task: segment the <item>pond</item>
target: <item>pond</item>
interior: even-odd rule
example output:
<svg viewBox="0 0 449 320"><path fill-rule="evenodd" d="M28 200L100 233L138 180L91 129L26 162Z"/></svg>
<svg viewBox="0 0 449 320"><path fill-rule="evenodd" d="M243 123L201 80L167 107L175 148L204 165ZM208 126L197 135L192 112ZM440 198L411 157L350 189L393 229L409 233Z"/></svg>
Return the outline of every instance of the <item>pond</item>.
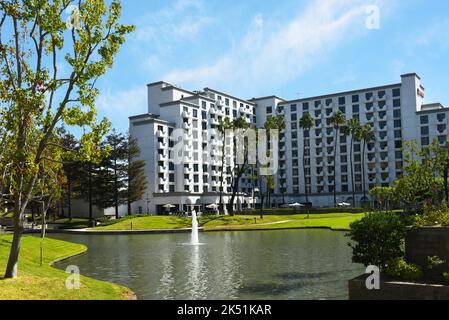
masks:
<svg viewBox="0 0 449 320"><path fill-rule="evenodd" d="M348 281L364 272L363 266L351 263L351 249L347 246L348 240L343 233L324 230L290 230L292 231L234 232L200 233L201 246L184 245L190 242L190 234L101 236L53 235L51 237L72 242L86 244L89 248L88 253L59 263L55 266L64 269L69 265L75 265L79 267L82 274L98 279L117 283L131 288L142 300L211 300L241 300L292 299L296 300L319 299L348 299Z"/></svg>

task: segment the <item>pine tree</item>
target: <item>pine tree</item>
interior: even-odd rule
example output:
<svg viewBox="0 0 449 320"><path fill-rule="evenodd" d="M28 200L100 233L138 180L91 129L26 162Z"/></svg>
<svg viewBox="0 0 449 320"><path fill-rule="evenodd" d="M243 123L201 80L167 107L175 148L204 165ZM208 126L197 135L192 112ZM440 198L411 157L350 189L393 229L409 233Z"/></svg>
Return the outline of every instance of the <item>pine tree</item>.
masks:
<svg viewBox="0 0 449 320"><path fill-rule="evenodd" d="M137 140L129 136L128 142L128 146L127 151L128 157L127 166L128 170L127 175L128 173L127 197L128 215L132 215L131 204L134 202L142 199L146 190L147 186L147 181L144 170L145 168L145 162L142 160L134 160L140 156L140 148L138 147Z"/></svg>

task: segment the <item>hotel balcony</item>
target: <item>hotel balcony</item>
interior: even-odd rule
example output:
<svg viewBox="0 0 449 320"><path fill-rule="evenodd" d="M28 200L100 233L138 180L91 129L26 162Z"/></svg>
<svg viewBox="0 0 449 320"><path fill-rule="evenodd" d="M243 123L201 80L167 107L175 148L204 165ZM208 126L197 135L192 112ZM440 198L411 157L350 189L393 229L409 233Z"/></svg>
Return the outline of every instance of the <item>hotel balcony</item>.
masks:
<svg viewBox="0 0 449 320"><path fill-rule="evenodd" d="M211 115L215 115L217 112L218 111L214 108L211 108L210 107L209 112Z"/></svg>
<svg viewBox="0 0 449 320"><path fill-rule="evenodd" d="M188 118L192 117L192 114L186 111L183 111L182 114L183 119L184 118Z"/></svg>
<svg viewBox="0 0 449 320"><path fill-rule="evenodd" d="M163 185L167 183L167 180L164 178L159 178L158 181L160 185Z"/></svg>
<svg viewBox="0 0 449 320"><path fill-rule="evenodd" d="M389 171L389 167L387 166L383 166L385 167L381 167L380 169L382 173L390 172Z"/></svg>
<svg viewBox="0 0 449 320"><path fill-rule="evenodd" d="M166 136L166 132L159 130L156 132L156 136L159 138L167 137Z"/></svg>
<svg viewBox="0 0 449 320"><path fill-rule="evenodd" d="M165 150L167 146L165 143L158 143L158 149L160 149Z"/></svg>
<svg viewBox="0 0 449 320"><path fill-rule="evenodd" d="M191 124L184 122L182 127L184 128L182 129L188 130L192 129L192 128Z"/></svg>
<svg viewBox="0 0 449 320"><path fill-rule="evenodd" d="M193 171L192 170L191 168L184 167L184 174L189 174Z"/></svg>
<svg viewBox="0 0 449 320"><path fill-rule="evenodd" d="M163 166L159 166L158 168L158 172L163 173L161 172L166 172L167 171L167 167Z"/></svg>
<svg viewBox="0 0 449 320"><path fill-rule="evenodd" d="M437 128L438 133L441 134L447 134L448 132L447 127L444 127L444 130L441 126L441 128Z"/></svg>
<svg viewBox="0 0 449 320"><path fill-rule="evenodd" d="M378 93L377 97L377 101L386 101L387 97L387 96L386 94L380 95Z"/></svg>
<svg viewBox="0 0 449 320"><path fill-rule="evenodd" d="M161 161L167 161L168 159L168 158L167 154L159 154L158 156L158 160Z"/></svg>
<svg viewBox="0 0 449 320"><path fill-rule="evenodd" d="M185 185L190 185L192 182L193 181L189 179L185 179L184 182Z"/></svg>

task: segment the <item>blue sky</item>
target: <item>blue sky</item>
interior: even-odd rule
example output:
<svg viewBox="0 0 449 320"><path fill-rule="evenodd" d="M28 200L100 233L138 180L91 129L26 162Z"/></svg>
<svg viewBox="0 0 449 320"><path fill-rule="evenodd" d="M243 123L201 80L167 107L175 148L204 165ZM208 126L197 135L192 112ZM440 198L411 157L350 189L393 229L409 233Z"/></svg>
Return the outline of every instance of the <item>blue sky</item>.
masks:
<svg viewBox="0 0 449 320"><path fill-rule="evenodd" d="M123 22L136 25L137 30L127 41L116 60L115 65L99 83L101 95L98 101L99 115L108 117L117 130L125 132L128 127L128 117L147 112L146 83L163 80L190 90L196 90L208 87L246 98L276 94L286 99L296 98L399 82L401 73L416 72L422 77L426 92L426 102L440 102L449 107L449 2L440 0L320 0L312 1L284 0L280 1L264 0L176 0L172 1L152 0L123 0ZM366 8L375 5L380 11L380 29L368 29L365 22L371 17Z"/></svg>

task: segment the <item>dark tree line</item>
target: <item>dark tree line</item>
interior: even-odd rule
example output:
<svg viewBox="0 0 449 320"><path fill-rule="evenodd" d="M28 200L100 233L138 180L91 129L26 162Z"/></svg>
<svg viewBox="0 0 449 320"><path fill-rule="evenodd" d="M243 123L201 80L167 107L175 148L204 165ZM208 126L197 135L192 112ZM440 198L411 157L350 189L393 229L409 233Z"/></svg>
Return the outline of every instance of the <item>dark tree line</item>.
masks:
<svg viewBox="0 0 449 320"><path fill-rule="evenodd" d="M65 159L63 166L66 178L66 182L63 188L63 195L61 199L61 206L63 211L63 215L72 220L72 207L73 199L80 199L86 202L89 208L89 218L93 220L93 208L96 207L101 209L114 208L116 217L119 218L119 207L126 204L128 216L132 214L131 205L134 202L141 199L146 189L147 184L144 169L145 163L141 160L135 160L140 154L140 150L135 139L123 134L113 132L105 138L101 145L101 149L109 149L108 155L98 162L88 161L71 161L71 159ZM75 150L79 147L79 143L74 136L68 133L63 133L63 143L65 148Z"/></svg>

